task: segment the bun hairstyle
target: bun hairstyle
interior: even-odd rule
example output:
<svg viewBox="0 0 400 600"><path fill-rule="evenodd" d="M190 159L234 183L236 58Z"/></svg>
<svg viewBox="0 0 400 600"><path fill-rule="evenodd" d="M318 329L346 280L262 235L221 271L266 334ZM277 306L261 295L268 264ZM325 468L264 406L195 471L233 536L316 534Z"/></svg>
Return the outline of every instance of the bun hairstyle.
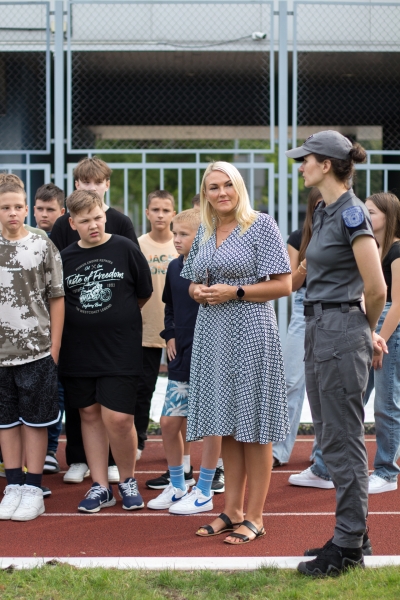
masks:
<svg viewBox="0 0 400 600"><path fill-rule="evenodd" d="M381 192L372 195L366 199L373 203L380 212L384 213L386 218L385 231L382 247L381 256L381 261L383 261L393 243L394 238L400 238L400 201L396 195L389 193Z"/></svg>
<svg viewBox="0 0 400 600"><path fill-rule="evenodd" d="M347 159L344 160L318 154L314 154L317 162L321 163L328 159L331 163L332 171L336 179L344 184L349 189L352 187L355 176L355 172L354 165L356 164L366 162L367 154L364 148L358 143L353 143L353 147L351 148Z"/></svg>

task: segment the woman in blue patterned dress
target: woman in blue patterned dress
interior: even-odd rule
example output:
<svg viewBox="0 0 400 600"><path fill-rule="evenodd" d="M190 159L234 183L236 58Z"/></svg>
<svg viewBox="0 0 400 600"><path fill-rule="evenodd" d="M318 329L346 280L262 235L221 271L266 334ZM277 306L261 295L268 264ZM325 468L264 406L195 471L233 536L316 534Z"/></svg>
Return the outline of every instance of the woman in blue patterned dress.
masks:
<svg viewBox="0 0 400 600"><path fill-rule="evenodd" d="M191 366L187 436L189 442L208 436L223 436L222 449L225 471L225 512L210 524L199 529L197 534L204 537L234 530L224 541L231 544L246 543L265 534L262 513L269 485L272 461L272 442L285 439L289 428L288 423L285 378L280 341L272 301L291 292L290 262L276 222L268 215L258 213L251 208L243 178L233 165L220 161L209 165L204 175L200 192L202 222L181 275L192 281L189 292L200 305L195 331ZM246 480L248 488L248 501L245 522L243 509Z"/></svg>

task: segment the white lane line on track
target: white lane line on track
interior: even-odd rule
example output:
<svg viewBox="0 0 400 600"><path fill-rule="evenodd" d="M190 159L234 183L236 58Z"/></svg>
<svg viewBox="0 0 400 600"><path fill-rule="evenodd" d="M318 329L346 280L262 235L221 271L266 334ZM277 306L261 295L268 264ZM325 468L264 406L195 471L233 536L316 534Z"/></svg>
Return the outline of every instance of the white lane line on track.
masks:
<svg viewBox="0 0 400 600"><path fill-rule="evenodd" d="M291 569L296 569L298 564L304 560L304 556L294 557L245 557L240 557L41 557L8 557L0 558L0 569L6 569L12 565L15 569L30 569L43 566L50 561L57 561L81 568L93 568L97 567L125 569L164 570L222 570L236 571L253 570L268 567ZM364 560L367 567L375 567L400 565L400 556L365 556Z"/></svg>
<svg viewBox="0 0 400 600"><path fill-rule="evenodd" d="M198 517L199 515L204 516L215 517L219 516L219 513L207 513L205 512L192 515L172 515L169 513L154 512L149 513L145 512L133 512L117 513L102 512L94 513L84 513L80 512L72 513L50 513L48 512L41 515L41 517L122 517L177 517ZM263 517L280 517L307 516L311 517L320 516L333 516L336 514L333 512L294 512L272 513L263 513ZM367 515L389 515L400 516L400 511L377 511L373 512L369 511Z"/></svg>

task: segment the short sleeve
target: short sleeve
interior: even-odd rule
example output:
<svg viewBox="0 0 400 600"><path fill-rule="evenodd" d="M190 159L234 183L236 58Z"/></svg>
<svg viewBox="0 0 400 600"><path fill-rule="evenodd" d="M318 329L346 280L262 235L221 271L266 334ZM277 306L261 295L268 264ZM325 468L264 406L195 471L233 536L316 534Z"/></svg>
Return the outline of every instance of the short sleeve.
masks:
<svg viewBox="0 0 400 600"><path fill-rule="evenodd" d="M150 269L147 261L143 254L137 245L132 242L129 246L129 252L131 260L131 270L134 279L137 297L142 299L150 297L153 290Z"/></svg>
<svg viewBox="0 0 400 600"><path fill-rule="evenodd" d="M191 281L196 282L196 280L193 268L193 264L194 260L198 253L201 241L204 234L204 228L201 224L192 244L191 249L182 269L180 276Z"/></svg>
<svg viewBox="0 0 400 600"><path fill-rule="evenodd" d="M45 256L45 275L46 297L49 298L55 298L65 296L63 281L63 271L60 253L54 244L49 240L44 241L46 245Z"/></svg>
<svg viewBox="0 0 400 600"><path fill-rule="evenodd" d="M134 230L133 224L129 217L127 217L123 220L122 224L121 231L120 235L129 239L137 245L139 245L138 240L136 234Z"/></svg>
<svg viewBox="0 0 400 600"><path fill-rule="evenodd" d="M287 244L290 245L298 251L300 250L301 243L302 237L302 231L303 230L299 229L294 231L289 235L288 241L287 239Z"/></svg>
<svg viewBox="0 0 400 600"><path fill-rule="evenodd" d="M268 215L259 214L256 224L256 245L257 275L258 279L262 279L272 274L282 274L291 273L290 262L288 254L278 227L274 219Z"/></svg>
<svg viewBox="0 0 400 600"><path fill-rule="evenodd" d="M342 230L346 239L351 245L357 236L364 235L374 237L370 218L365 207L360 205L355 205L349 207L342 211L341 216Z"/></svg>

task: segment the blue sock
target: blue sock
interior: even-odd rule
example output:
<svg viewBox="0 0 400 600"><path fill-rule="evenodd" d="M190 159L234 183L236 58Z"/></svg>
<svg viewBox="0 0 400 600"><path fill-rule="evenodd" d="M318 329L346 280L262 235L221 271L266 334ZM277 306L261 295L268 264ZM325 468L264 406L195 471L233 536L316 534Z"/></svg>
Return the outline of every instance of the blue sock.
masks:
<svg viewBox="0 0 400 600"><path fill-rule="evenodd" d="M198 481L196 485L201 491L205 496L210 497L211 493L211 487L213 479L215 473L215 469L207 469L201 466L200 469L200 473Z"/></svg>
<svg viewBox="0 0 400 600"><path fill-rule="evenodd" d="M181 465L173 467L168 465L169 470L171 482L174 487L183 491L186 490L185 480L184 475L184 468L182 463Z"/></svg>

